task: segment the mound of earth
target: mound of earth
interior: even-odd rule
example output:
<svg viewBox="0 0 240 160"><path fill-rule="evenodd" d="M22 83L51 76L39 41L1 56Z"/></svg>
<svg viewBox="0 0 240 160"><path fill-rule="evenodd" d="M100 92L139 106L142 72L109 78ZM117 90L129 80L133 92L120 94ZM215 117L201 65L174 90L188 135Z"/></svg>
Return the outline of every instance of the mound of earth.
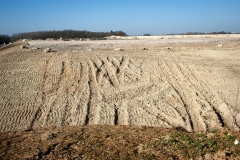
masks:
<svg viewBox="0 0 240 160"><path fill-rule="evenodd" d="M186 160L184 159L215 160L238 159L240 158L240 145L235 143L240 140L240 133L227 130L216 131L205 133L200 132L196 133L189 133L183 132L180 128L177 130L155 127L117 126L110 126L89 125L85 126L74 126L52 127L34 129L30 131L20 131L0 133L0 159L82 159L137 159L162 159L167 160L178 159Z"/></svg>

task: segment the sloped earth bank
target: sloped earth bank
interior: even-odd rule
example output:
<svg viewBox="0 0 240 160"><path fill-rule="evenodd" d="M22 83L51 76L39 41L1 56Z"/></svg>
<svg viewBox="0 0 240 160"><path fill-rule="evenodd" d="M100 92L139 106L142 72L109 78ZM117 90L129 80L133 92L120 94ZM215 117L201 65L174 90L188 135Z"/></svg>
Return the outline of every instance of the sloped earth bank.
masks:
<svg viewBox="0 0 240 160"><path fill-rule="evenodd" d="M207 133L188 133L171 129L166 129L157 127L127 126L112 126L88 125L86 126L73 126L53 127L41 128L28 131L20 131L0 133L0 159L67 159L85 160L94 159L100 160L105 159L133 159L135 160L144 159L148 160L153 159L170 160L177 159L218 160L234 159L238 160L240 157L240 144L234 144L236 140L240 140L240 133L227 130L216 131Z"/></svg>

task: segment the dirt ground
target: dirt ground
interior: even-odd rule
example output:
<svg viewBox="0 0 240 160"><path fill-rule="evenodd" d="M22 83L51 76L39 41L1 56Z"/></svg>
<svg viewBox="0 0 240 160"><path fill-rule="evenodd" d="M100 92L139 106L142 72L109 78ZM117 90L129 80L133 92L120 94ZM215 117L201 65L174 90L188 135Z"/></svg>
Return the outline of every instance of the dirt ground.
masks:
<svg viewBox="0 0 240 160"><path fill-rule="evenodd" d="M178 128L178 130L155 127L129 126L87 125L85 126L69 126L55 127L39 128L28 131L20 131L0 133L0 159L44 159L85 160L94 159L98 160L107 159L119 160L132 159L136 160L143 159L150 160L154 159L163 160L174 160L178 159L183 160L189 159L206 160L240 160L240 145L235 143L236 140L240 141L240 133L227 130L208 132L187 133Z"/></svg>
<svg viewBox="0 0 240 160"><path fill-rule="evenodd" d="M30 45L20 50L21 41L6 45L0 46L0 132L23 131L29 131L39 128L69 126L95 125L126 126L142 126L168 128L180 128L185 131L194 132L220 130L224 128L239 132L240 126L240 35L205 35L201 36L171 36L137 37L105 40L83 41L29 41ZM48 53L42 51L49 46L53 50Z"/></svg>

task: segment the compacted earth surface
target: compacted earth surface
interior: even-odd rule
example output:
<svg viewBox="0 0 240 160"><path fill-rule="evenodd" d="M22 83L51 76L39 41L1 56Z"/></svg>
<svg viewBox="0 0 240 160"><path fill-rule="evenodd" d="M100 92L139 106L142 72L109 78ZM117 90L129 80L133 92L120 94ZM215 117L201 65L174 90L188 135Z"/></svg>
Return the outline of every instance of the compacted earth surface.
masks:
<svg viewBox="0 0 240 160"><path fill-rule="evenodd" d="M21 41L6 45L0 45L0 155L0 159L64 159L160 159L184 159L188 158L211 159L239 159L240 101L240 35L231 35L166 36L132 37L111 37L107 40L79 41L29 41L29 45L23 47Z"/></svg>

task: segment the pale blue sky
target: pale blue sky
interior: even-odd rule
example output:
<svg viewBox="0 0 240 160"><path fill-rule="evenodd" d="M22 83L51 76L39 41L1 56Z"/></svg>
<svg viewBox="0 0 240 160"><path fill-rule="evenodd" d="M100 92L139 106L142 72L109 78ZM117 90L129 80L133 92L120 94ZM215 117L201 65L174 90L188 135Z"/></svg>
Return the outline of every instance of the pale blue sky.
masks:
<svg viewBox="0 0 240 160"><path fill-rule="evenodd" d="M240 32L240 0L0 0L1 21L0 26L0 34L6 34L11 35L15 33L36 31L57 30L61 30L68 29L77 30L100 31L105 32L121 30L125 32L129 35L141 35L145 33L155 34L153 35L176 33L195 32L211 32L215 31Z"/></svg>

